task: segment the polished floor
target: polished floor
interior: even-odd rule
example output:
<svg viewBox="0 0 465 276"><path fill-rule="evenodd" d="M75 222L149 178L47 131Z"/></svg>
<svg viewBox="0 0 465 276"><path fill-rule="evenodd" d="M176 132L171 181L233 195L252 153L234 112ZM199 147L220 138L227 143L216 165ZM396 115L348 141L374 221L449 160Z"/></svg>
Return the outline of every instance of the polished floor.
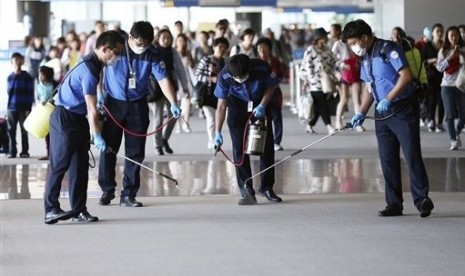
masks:
<svg viewBox="0 0 465 276"><path fill-rule="evenodd" d="M373 121L366 120L365 125L367 131L361 132L347 130L328 137L321 121L316 124L317 135L310 135L304 132L305 127L287 105L283 109L284 136L282 144L284 151L276 152L276 161L293 156L276 166L276 178L275 191L282 194L382 193L385 188L379 161ZM175 152L173 155L156 156L152 137L147 137L145 166L174 178L180 183L178 187L171 181L142 167L141 172L141 186L138 196L150 197L155 196L218 195L238 194L234 166L219 153L216 157L206 148L205 120L198 117L196 111L190 119L191 133L173 133L170 143ZM45 153L45 142L29 135L31 158L21 158L7 159L4 154L0 154L0 199L6 200L17 199L42 198L49 168L49 162L36 160ZM431 191L444 192L465 192L465 150L450 151L447 133L428 132L426 128L421 128L421 135L424 160L429 175ZM89 168L88 198L97 198L102 194L97 182L97 168ZM117 193L121 190L121 183L125 159L120 156L117 163L116 172L118 186ZM224 130L224 149L227 155L231 155L231 144L226 124ZM402 170L404 191L408 191L408 170L402 160ZM252 157L253 172L258 173L258 157ZM62 197L67 197L67 180L65 176L62 191ZM295 152L304 147L314 143L314 145L294 156ZM98 166L99 153L92 148L95 161ZM124 149L120 149L119 154L124 156ZM18 144L21 142L18 130ZM257 185L258 176L253 182Z"/></svg>
<svg viewBox="0 0 465 276"><path fill-rule="evenodd" d="M276 168L276 178L275 191L281 194L317 194L352 193L382 193L384 189L381 170L378 159L369 159L353 158L351 159L322 159L316 160L306 159L293 160L279 164ZM229 195L238 193L235 177L234 167L231 163L221 160L211 160L209 161L185 161L147 162L143 164L158 172L172 177L178 181L178 186L172 181L146 169L141 170L141 188L138 195L142 197L165 196L210 195ZM19 199L42 198L49 167L48 163L34 164L5 165L0 168L1 182L0 199ZM430 179L430 191L435 192L465 192L465 158L430 158L425 160ZM90 198L98 197L102 194L97 182L97 169L91 169L88 193ZM403 165L403 176L404 191L408 191L408 171ZM121 184L123 172L123 166L117 166L117 183ZM67 197L67 178L65 177L62 190L62 197ZM258 171L258 161L254 161L254 172ZM253 185L258 185L258 176ZM117 190L121 189L120 185Z"/></svg>
<svg viewBox="0 0 465 276"><path fill-rule="evenodd" d="M276 167L276 190L285 200L280 204L273 204L260 197L256 206L239 206L234 166L221 155L215 156L206 149L205 120L193 116L190 121L192 133L173 134L169 142L176 153L156 157L152 137L148 138L144 166L177 179L179 186L147 169L141 169L141 187L137 198L144 204L144 208L122 208L115 199L110 206L99 206L98 201L101 192L97 182L97 168L89 169L88 210L100 220L96 223L82 223L63 221L53 225L43 224L43 193L49 167L48 162L36 160L45 153L44 141L30 137L30 159L9 159L0 154L0 276L57 275L174 275L220 275L225 276L256 275L381 276L390 275L463 276L465 269L465 150L450 151L446 133L431 133L423 128L421 133L424 161L430 178L431 196L436 206L429 218L421 218L412 202L408 186L408 170L402 161L402 166L405 204L403 217L381 218L376 213L385 206L383 180L380 168L373 122L365 121L367 132L344 131L326 138L325 128L320 121L316 127L317 135L306 134L302 125L286 106L284 112L284 151L276 152L276 161L294 155ZM63 209L70 210L66 177L61 192ZM120 190L124 159L118 156L117 168L117 194ZM224 151L231 156L231 145L226 127L224 133ZM292 154L321 139L318 143L297 154ZM253 156L253 172L258 170L257 158ZM97 164L100 155L93 149Z"/></svg>

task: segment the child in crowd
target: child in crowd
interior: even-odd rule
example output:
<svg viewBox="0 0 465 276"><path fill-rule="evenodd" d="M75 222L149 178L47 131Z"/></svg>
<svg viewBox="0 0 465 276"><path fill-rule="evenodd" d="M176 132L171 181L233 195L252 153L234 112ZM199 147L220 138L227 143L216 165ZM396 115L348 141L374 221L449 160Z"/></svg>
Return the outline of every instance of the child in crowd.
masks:
<svg viewBox="0 0 465 276"><path fill-rule="evenodd" d="M38 70L39 80L37 87L37 99L40 104L44 103L50 99L57 84L54 80L54 71L51 67L45 66L40 66ZM39 160L49 160L49 152L50 138L48 133L45 138L47 155L39 158Z"/></svg>
<svg viewBox="0 0 465 276"><path fill-rule="evenodd" d="M7 158L15 158L17 154L16 137L16 128L18 123L20 124L21 134L21 140L22 150L20 154L20 158L28 158L29 156L28 149L29 151L28 134L24 127L24 122L31 110L34 99L34 80L30 74L26 71L21 69L24 64L24 56L17 52L14 52L11 57L11 62L13 66L13 72L7 77L7 87L8 99L7 108L8 124L9 146L9 153L7 154Z"/></svg>

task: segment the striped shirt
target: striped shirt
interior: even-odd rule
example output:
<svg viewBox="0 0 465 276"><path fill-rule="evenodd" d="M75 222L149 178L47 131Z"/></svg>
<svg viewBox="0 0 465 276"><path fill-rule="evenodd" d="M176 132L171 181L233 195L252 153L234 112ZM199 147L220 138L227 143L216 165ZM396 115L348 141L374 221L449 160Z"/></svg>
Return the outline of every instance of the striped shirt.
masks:
<svg viewBox="0 0 465 276"><path fill-rule="evenodd" d="M8 102L7 107L8 111L16 111L31 110L32 106L34 102L34 81L30 74L26 71L22 71L18 74L12 73L8 76L7 81Z"/></svg>

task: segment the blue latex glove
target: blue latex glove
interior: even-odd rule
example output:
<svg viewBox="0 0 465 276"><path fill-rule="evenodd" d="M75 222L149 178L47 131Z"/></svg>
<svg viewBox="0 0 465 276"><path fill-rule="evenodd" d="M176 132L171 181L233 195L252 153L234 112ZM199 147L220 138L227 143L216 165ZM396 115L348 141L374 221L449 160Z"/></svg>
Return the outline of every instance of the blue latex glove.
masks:
<svg viewBox="0 0 465 276"><path fill-rule="evenodd" d="M259 119L264 117L265 115L265 109L263 105L259 104L258 106L254 108L252 112L255 118Z"/></svg>
<svg viewBox="0 0 465 276"><path fill-rule="evenodd" d="M94 135L94 143L95 147L101 151L105 151L106 147L106 144L101 134L99 133L98 133Z"/></svg>
<svg viewBox="0 0 465 276"><path fill-rule="evenodd" d="M170 109L171 113L172 113L174 118L179 118L181 115L181 110L176 103L172 103Z"/></svg>
<svg viewBox="0 0 465 276"><path fill-rule="evenodd" d="M385 98L385 99L382 100L377 104L376 109L378 112L383 113L389 110L389 108L391 105L391 101L390 101Z"/></svg>
<svg viewBox="0 0 465 276"><path fill-rule="evenodd" d="M103 94L104 93L97 93L97 107L100 107L104 105L104 102L105 98Z"/></svg>
<svg viewBox="0 0 465 276"><path fill-rule="evenodd" d="M215 148L215 149L219 149L222 146L223 142L223 137L221 133L217 131L218 132L215 132L214 144Z"/></svg>
<svg viewBox="0 0 465 276"><path fill-rule="evenodd" d="M352 118L351 120L352 128L359 127L357 126L362 126L363 123L365 118L365 115L361 113L356 113Z"/></svg>

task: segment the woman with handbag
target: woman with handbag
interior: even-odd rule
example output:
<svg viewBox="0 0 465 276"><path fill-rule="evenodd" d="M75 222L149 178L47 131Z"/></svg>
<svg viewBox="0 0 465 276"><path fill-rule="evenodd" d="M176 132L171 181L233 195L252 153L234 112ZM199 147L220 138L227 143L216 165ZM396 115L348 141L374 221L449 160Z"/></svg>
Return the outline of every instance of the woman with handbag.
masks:
<svg viewBox="0 0 465 276"><path fill-rule="evenodd" d="M336 91L336 85L337 75L339 76L337 60L327 45L328 41L328 34L324 28L319 28L314 31L313 38L313 43L306 49L300 69L300 73L304 82L304 91L310 91L314 102L314 116L309 122L305 130L307 133L316 134L314 127L320 115L329 133L333 133L335 130L331 124L330 109L328 102L328 94L331 94Z"/></svg>
<svg viewBox="0 0 465 276"><path fill-rule="evenodd" d="M223 37L214 39L213 44L213 54L202 58L199 63L195 74L197 83L196 87L201 89L202 93L193 93L203 95L196 95L196 102L202 109L206 118L206 126L208 138L207 149L212 150L214 146L213 142L215 137L215 115L218 99L214 96L213 92L215 89L217 81L217 76L226 64L223 57L229 47L229 43L227 39Z"/></svg>
<svg viewBox="0 0 465 276"><path fill-rule="evenodd" d="M456 150L461 147L460 133L464 127L465 121L465 93L464 93L456 87L456 82L460 72L461 65L463 66L465 58L465 48L463 47L464 43L460 35L459 29L455 26L452 26L447 29L443 46L438 54L437 67L438 71L443 72L443 77L441 85L441 94L444 104L446 116L447 130L451 142L450 150ZM455 123L456 117L458 119L456 126Z"/></svg>

